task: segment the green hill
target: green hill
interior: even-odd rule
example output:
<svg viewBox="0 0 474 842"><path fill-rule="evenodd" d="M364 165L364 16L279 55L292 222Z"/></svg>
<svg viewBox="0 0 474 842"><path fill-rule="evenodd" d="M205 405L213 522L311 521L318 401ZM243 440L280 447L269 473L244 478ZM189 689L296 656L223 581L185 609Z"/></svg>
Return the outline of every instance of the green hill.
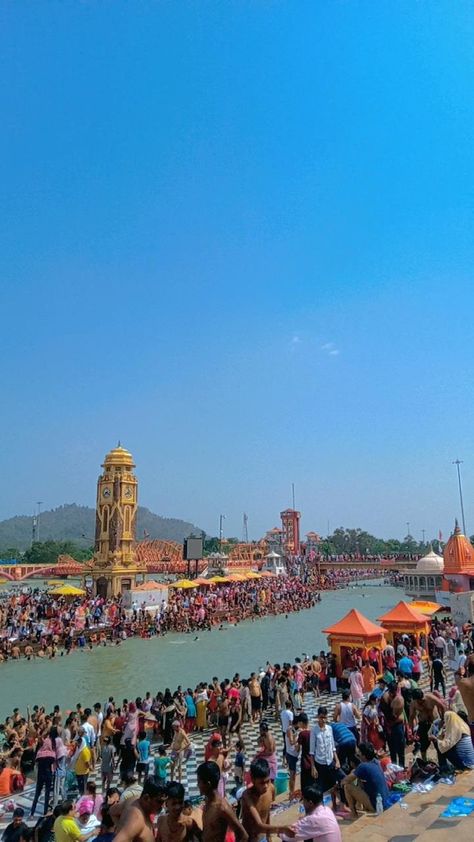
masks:
<svg viewBox="0 0 474 842"><path fill-rule="evenodd" d="M41 513L39 541L43 542L48 540L61 541L73 541L77 546L88 547L94 543L95 521L95 510L89 507L72 504L65 504L55 509ZM192 524L179 519L160 517L146 508L139 506L137 520L137 540L144 539L145 533L152 539L171 540L181 542L192 533L201 532ZM33 520L31 516L17 516L0 522L0 549L13 547L23 551L31 547Z"/></svg>

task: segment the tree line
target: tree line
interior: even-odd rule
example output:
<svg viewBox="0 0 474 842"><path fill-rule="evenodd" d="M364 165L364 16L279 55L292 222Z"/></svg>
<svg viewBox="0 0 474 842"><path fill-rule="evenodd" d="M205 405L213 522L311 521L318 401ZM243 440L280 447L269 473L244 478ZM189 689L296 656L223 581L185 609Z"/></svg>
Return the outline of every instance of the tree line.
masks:
<svg viewBox="0 0 474 842"><path fill-rule="evenodd" d="M417 541L409 534L402 540L393 538L385 539L378 538L359 528L353 529L339 527L326 538L322 538L318 548L323 555L380 555L385 556L401 554L424 554L428 552L431 544L439 551L439 544L437 538L430 541ZM93 547L83 548L71 541L57 541L50 540L43 542L35 542L23 553L16 548L0 548L0 560L8 561L20 560L30 564L55 564L59 555L68 555L78 561L85 561L92 558L94 551ZM220 551L228 555L234 546L239 543L239 539L235 537L223 539L222 544L218 536L206 536L204 542L204 557ZM474 534L469 540L474 544Z"/></svg>
<svg viewBox="0 0 474 842"><path fill-rule="evenodd" d="M48 540L44 542L34 542L31 547L23 553L16 548L10 548L0 549L0 559L3 561L13 561L18 560L30 564L56 564L59 555L68 555L77 561L85 561L91 559L94 551L92 547L86 548L81 547L71 541L58 541Z"/></svg>

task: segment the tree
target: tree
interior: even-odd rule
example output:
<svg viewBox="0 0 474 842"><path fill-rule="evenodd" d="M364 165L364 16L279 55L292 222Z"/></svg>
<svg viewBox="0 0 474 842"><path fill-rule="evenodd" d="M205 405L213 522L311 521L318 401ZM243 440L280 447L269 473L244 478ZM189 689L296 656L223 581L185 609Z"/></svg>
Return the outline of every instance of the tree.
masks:
<svg viewBox="0 0 474 842"><path fill-rule="evenodd" d="M23 560L29 564L56 564L59 555L68 555L78 561L84 561L90 559L93 554L93 548L90 547L86 549L79 547L71 541L66 541L60 542L49 540L45 542L34 542L30 549L26 550Z"/></svg>
<svg viewBox="0 0 474 842"><path fill-rule="evenodd" d="M209 537L204 540L203 551L204 556L208 556L212 553L219 552L220 546L219 538L215 536L213 537Z"/></svg>
<svg viewBox="0 0 474 842"><path fill-rule="evenodd" d="M386 540L378 538L359 528L349 528L339 527L321 543L321 550L323 554L330 555L350 554L355 555L392 555L400 553L412 554L425 553L428 545L422 542L416 542L411 535L406 536L403 542L393 538Z"/></svg>
<svg viewBox="0 0 474 842"><path fill-rule="evenodd" d="M16 548L7 548L3 550L0 548L0 559L3 561L14 561L20 559L21 555L20 551Z"/></svg>

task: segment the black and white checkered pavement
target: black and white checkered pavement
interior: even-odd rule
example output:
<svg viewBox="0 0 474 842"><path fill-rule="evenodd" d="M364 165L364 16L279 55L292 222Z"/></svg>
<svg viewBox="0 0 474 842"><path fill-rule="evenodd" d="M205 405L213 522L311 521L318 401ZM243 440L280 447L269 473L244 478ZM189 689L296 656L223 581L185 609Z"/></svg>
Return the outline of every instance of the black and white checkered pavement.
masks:
<svg viewBox="0 0 474 842"><path fill-rule="evenodd" d="M211 727L203 732L194 732L191 736L194 748L193 755L182 766L182 782L186 791L186 797L191 799L198 798L199 794L196 771L198 766L204 759L204 750L210 736L216 729ZM13 805L23 807L25 811L25 818L28 819L36 785L32 782L28 782L23 792L0 799L0 833L10 821ZM340 693L335 694L323 693L317 699L312 692L306 692L303 707L308 717L310 725L316 721L317 708L321 705L327 706L330 722L336 703L342 699ZM256 753L259 731L258 724L246 721L241 725L241 734L244 742L247 767ZM283 766L283 737L279 718L272 708L262 714L270 727L276 742L279 768ZM95 772L88 777L96 783L98 792L102 792L100 769L100 765L97 765ZM34 824L43 811L44 790L36 810L35 818L27 823ZM152 762L157 752L159 741L152 744L150 755L150 772L152 772ZM235 738L233 737L230 747L229 760L233 762ZM426 675L420 685L427 690L428 682ZM112 784L118 783L118 771ZM232 788L233 780L230 778L228 789Z"/></svg>

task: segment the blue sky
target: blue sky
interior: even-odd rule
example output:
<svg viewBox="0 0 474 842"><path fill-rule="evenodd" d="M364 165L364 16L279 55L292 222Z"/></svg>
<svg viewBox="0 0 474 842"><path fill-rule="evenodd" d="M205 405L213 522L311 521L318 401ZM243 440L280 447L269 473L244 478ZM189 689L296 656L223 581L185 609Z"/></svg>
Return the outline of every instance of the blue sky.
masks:
<svg viewBox="0 0 474 842"><path fill-rule="evenodd" d="M252 537L277 523L279 511L290 504L293 481L305 531L357 525L381 535L403 536L408 520L414 535L448 533L459 508L453 458L463 458L467 528L474 533L473 373L474 13L471 4L204 0L193 2L35 2L2 5L1 177L2 451L1 517L30 512L39 498L47 509L65 502L94 503L96 477L104 454L120 438L136 457L142 503L158 513L189 519L215 534L223 512L228 533L241 535L242 512L247 511Z"/></svg>

